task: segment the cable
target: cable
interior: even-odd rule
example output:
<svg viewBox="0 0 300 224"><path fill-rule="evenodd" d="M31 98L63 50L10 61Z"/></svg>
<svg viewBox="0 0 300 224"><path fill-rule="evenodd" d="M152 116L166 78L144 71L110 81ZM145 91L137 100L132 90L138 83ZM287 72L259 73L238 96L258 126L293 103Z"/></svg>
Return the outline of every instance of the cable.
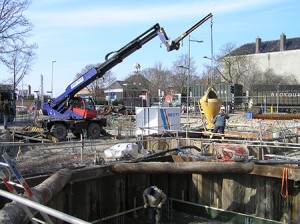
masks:
<svg viewBox="0 0 300 224"><path fill-rule="evenodd" d="M283 168L282 178L282 182L281 189L280 193L283 198L286 198L288 195L288 168ZM286 189L285 191L285 194L283 194L284 184Z"/></svg>

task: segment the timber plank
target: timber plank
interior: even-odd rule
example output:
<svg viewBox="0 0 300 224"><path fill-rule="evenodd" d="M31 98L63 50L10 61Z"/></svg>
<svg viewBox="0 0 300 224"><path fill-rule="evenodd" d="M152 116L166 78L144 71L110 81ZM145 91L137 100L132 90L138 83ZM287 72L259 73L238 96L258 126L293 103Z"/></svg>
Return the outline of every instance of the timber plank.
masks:
<svg viewBox="0 0 300 224"><path fill-rule="evenodd" d="M283 167L284 168L288 168L288 178L289 180L300 181L300 170L298 167L286 166L265 165L264 165L254 165L254 168L250 174L252 175L256 175L269 177L282 178Z"/></svg>

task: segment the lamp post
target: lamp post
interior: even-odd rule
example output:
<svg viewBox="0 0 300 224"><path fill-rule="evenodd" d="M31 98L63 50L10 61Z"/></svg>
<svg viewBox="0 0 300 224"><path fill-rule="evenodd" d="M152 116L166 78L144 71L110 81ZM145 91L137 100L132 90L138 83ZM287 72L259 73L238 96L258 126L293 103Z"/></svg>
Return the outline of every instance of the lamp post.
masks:
<svg viewBox="0 0 300 224"><path fill-rule="evenodd" d="M22 103L22 108L23 110L24 102L23 104L24 98L24 88L23 90L24 83L23 85L24 76L22 79L22 99L21 97Z"/></svg>
<svg viewBox="0 0 300 224"><path fill-rule="evenodd" d="M190 68L190 63L189 64L189 66L187 67L181 65L177 67L182 68L188 70L187 83L187 101L186 99L187 105L187 118L186 133L186 144L188 144L188 135L189 119L189 101L188 103L189 99L189 84ZM190 57L189 59L189 63L190 62Z"/></svg>
<svg viewBox="0 0 300 224"><path fill-rule="evenodd" d="M279 82L277 86L277 98L276 96L277 102L277 107L276 112L279 113L279 89L281 82Z"/></svg>
<svg viewBox="0 0 300 224"><path fill-rule="evenodd" d="M51 83L51 98L53 98L53 66L56 61L57 60L52 60L52 70Z"/></svg>
<svg viewBox="0 0 300 224"><path fill-rule="evenodd" d="M189 41L188 48L188 67L183 66L181 65L177 67L182 68L188 70L187 81L187 118L186 135L186 144L188 144L188 136L189 120L189 94L190 90L189 82L190 84L191 62L190 64L191 58L190 51L191 51L190 47L190 43L193 42L202 43L203 41L198 40L194 40L190 38L190 34L189 36L188 43Z"/></svg>
<svg viewBox="0 0 300 224"><path fill-rule="evenodd" d="M38 105L39 107L39 99L40 95L39 97L40 91L34 91L36 99L35 97L34 102L35 102L34 109L34 118L36 119L38 115L37 110Z"/></svg>

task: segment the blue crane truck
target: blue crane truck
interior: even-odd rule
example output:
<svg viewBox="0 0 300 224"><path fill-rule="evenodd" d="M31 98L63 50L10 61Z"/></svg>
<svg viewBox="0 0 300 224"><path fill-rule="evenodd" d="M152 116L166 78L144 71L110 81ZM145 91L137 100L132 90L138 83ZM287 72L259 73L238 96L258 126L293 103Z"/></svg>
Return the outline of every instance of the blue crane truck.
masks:
<svg viewBox="0 0 300 224"><path fill-rule="evenodd" d="M210 18L213 18L211 13L205 17L189 29L174 40L170 40L163 29L158 23L140 35L123 47L117 51L108 53L105 58L105 62L98 67L94 67L73 82L67 87L65 92L53 100L44 103L42 111L43 115L47 115L45 119L39 119L36 121L36 125L48 132L59 141L64 140L69 132L73 133L77 137L86 132L88 138L97 138L106 131L102 128L106 126L106 118L97 118L97 114L93 100L90 98L77 97L76 94L97 79L102 77L108 71L121 62L127 57L139 49L145 44L157 36L159 37L162 42L166 47L168 51L178 50L180 46L180 41L183 39L198 27Z"/></svg>

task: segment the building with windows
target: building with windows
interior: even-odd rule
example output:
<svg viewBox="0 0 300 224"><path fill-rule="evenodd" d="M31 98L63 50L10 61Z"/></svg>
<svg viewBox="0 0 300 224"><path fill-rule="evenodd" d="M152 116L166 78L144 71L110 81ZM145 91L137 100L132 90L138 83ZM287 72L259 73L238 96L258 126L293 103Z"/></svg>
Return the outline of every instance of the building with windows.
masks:
<svg viewBox="0 0 300 224"><path fill-rule="evenodd" d="M139 74L137 75L133 75L123 81L116 81L112 84L104 91L106 95L106 100L110 103L115 100L120 101L127 107L132 107L150 106L155 99L155 93L151 90L153 90L153 84L148 80L144 77Z"/></svg>

